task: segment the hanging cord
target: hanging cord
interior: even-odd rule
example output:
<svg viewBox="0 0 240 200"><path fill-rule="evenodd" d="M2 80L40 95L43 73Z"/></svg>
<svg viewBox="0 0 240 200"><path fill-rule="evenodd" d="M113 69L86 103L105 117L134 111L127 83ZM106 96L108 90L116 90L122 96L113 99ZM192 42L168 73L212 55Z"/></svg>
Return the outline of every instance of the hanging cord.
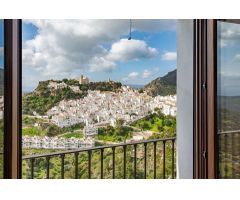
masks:
<svg viewBox="0 0 240 200"><path fill-rule="evenodd" d="M130 18L130 28L128 41L129 40L133 39L131 37L132 22L132 20Z"/></svg>

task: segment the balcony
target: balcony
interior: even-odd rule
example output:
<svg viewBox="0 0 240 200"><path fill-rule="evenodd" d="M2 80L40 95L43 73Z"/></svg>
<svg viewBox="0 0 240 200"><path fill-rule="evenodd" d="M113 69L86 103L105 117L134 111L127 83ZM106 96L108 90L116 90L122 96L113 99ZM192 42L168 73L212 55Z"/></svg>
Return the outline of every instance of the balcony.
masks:
<svg viewBox="0 0 240 200"><path fill-rule="evenodd" d="M37 155L23 156L23 171L22 178L28 178L32 179L39 178L53 179L58 178L65 179L63 178L88 179L111 179L132 179L130 178L139 179L160 179L170 178L174 179L176 176L176 138L156 139L137 142L125 143L103 146L99 146L92 148L87 148L76 150L63 151Z"/></svg>

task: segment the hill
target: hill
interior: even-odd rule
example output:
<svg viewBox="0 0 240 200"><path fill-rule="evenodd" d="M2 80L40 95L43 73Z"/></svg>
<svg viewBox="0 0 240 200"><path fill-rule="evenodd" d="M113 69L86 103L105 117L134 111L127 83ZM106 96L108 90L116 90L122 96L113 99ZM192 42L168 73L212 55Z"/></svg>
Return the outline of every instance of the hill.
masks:
<svg viewBox="0 0 240 200"><path fill-rule="evenodd" d="M77 99L85 97L88 93L88 90L112 91L116 91L121 87L121 83L111 81L109 82L91 82L88 84L79 84L78 81L74 80L63 79L62 81L46 80L48 81L40 81L37 87L33 92L23 95L22 104L22 108L23 114L27 114L32 115L34 111L41 115L43 115L50 109L61 101L64 100Z"/></svg>
<svg viewBox="0 0 240 200"><path fill-rule="evenodd" d="M164 96L168 95L172 95L176 94L176 70L174 70L170 72L164 76L163 77L159 77L143 87L142 90L146 91L149 95L154 96L160 95Z"/></svg>

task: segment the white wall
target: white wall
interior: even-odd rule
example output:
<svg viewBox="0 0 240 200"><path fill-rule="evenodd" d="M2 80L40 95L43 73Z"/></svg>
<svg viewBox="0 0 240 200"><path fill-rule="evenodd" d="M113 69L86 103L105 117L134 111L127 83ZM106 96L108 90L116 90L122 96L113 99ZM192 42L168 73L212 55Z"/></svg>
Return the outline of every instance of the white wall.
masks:
<svg viewBox="0 0 240 200"><path fill-rule="evenodd" d="M177 25L177 178L193 178L193 20L178 20Z"/></svg>

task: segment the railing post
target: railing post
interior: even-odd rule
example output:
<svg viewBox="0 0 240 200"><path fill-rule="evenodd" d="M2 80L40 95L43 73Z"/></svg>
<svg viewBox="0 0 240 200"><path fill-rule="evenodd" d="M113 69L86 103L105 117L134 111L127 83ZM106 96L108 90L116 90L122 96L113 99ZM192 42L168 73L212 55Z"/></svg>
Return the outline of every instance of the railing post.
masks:
<svg viewBox="0 0 240 200"><path fill-rule="evenodd" d="M91 179L91 162L92 150L88 150L88 178Z"/></svg>
<svg viewBox="0 0 240 200"><path fill-rule="evenodd" d="M115 179L115 147L112 147L112 178Z"/></svg>
<svg viewBox="0 0 240 200"><path fill-rule="evenodd" d="M156 179L156 144L158 143L154 142L154 179Z"/></svg>
<svg viewBox="0 0 240 200"><path fill-rule="evenodd" d="M173 138L172 143L172 178L173 180L175 176L174 165L174 144L175 140Z"/></svg>
<svg viewBox="0 0 240 200"><path fill-rule="evenodd" d="M137 144L134 144L134 177L136 180L137 176Z"/></svg>
<svg viewBox="0 0 240 200"><path fill-rule="evenodd" d="M50 158L48 155L46 158L47 165L46 168L47 166L46 173L46 178L49 179L49 175L50 167L49 168L50 162L49 164L50 160Z"/></svg>
<svg viewBox="0 0 240 200"><path fill-rule="evenodd" d="M123 176L125 180L126 178L126 147L128 146L124 145L123 148L124 152L123 150L124 156L123 154L124 158L123 163L124 164L123 169L124 167Z"/></svg>
<svg viewBox="0 0 240 200"><path fill-rule="evenodd" d="M64 166L64 162L65 154L61 154L61 179L64 179L64 170L65 172Z"/></svg>
<svg viewBox="0 0 240 200"><path fill-rule="evenodd" d="M78 158L79 154L77 151L75 154L75 179L78 179Z"/></svg>
<svg viewBox="0 0 240 200"><path fill-rule="evenodd" d="M166 176L166 168L165 163L166 165L165 151L166 146L166 142L164 139L163 144L163 177L165 180Z"/></svg>
<svg viewBox="0 0 240 200"><path fill-rule="evenodd" d="M101 151L101 179L103 179L103 160L104 148L102 148Z"/></svg>
<svg viewBox="0 0 240 200"><path fill-rule="evenodd" d="M34 163L35 159L33 158L30 159L31 165L31 179L34 179Z"/></svg>
<svg viewBox="0 0 240 200"><path fill-rule="evenodd" d="M146 180L147 174L147 143L144 143L144 177Z"/></svg>

